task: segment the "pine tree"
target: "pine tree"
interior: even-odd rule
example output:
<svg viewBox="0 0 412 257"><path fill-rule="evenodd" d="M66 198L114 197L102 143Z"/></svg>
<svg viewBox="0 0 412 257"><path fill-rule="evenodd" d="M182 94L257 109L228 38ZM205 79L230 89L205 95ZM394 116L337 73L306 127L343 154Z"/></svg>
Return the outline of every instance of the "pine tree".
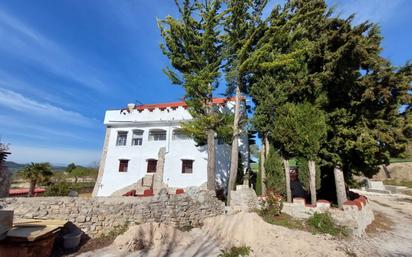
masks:
<svg viewBox="0 0 412 257"><path fill-rule="evenodd" d="M170 60L174 70L168 67L165 72L174 84L182 85L185 90L185 100L189 107L189 112L193 118L191 121L180 124L184 131L194 138L200 145L207 141L208 151L208 158L207 171L208 177L207 186L209 190L215 190L215 157L216 153L215 144L215 134L221 124L228 119L226 114L221 114L219 108L213 104L213 93L218 85L219 70L222 62L221 51L222 44L219 37L219 25L221 17L219 13L221 6L221 0L205 1L201 2L196 0L185 0L180 4L177 0L176 2L179 12L180 18L176 19L169 16L162 20L158 21L158 23L164 42L161 46L163 52Z"/></svg>

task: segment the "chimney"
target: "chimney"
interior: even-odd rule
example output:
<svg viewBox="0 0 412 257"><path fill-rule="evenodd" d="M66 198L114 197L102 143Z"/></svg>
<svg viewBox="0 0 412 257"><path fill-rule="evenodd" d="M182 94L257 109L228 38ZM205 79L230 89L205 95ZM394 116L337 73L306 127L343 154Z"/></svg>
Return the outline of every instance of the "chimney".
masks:
<svg viewBox="0 0 412 257"><path fill-rule="evenodd" d="M134 103L130 103L126 106L128 106L129 113L130 112L134 109L135 105Z"/></svg>

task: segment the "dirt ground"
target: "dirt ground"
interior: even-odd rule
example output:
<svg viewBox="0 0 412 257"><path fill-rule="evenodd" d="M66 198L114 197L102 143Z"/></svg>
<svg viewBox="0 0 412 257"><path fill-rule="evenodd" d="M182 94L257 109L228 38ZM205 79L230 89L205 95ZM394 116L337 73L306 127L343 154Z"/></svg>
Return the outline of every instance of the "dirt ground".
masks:
<svg viewBox="0 0 412 257"><path fill-rule="evenodd" d="M375 215L375 220L367 229L367 235L360 240L353 240L351 243L352 247L358 256L378 256L393 257L397 256L402 257L408 257L412 256L412 197L403 195L392 195L374 194L362 192L362 194L365 194L368 198Z"/></svg>
<svg viewBox="0 0 412 257"><path fill-rule="evenodd" d="M126 257L197 256L201 257L212 256L216 257L221 253L221 249L226 249L232 246L250 246L253 251L250 256L262 257L267 256L275 257L288 256L305 256L309 257L342 256L358 257L381 256L389 257L402 256L412 256L412 196L366 194L376 217L375 221L368 227L366 235L361 238L350 238L343 240L339 240L327 235L314 235L304 231L294 230L266 223L255 213L239 213L235 215L214 217L206 220L203 226L184 232L163 224L150 223L132 227L124 234L118 237L111 246L72 256L90 257L94 256L109 257L119 256Z"/></svg>

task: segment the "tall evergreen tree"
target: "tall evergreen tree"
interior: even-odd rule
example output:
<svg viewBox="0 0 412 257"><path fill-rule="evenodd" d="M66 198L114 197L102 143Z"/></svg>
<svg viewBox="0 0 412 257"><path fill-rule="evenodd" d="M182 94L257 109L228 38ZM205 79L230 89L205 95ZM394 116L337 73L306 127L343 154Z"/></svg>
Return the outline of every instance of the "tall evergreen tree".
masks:
<svg viewBox="0 0 412 257"><path fill-rule="evenodd" d="M317 200L316 193L316 170L315 161L318 157L320 147L326 136L326 124L324 115L318 108L306 102L302 104L297 104L287 103L276 110L276 114L275 116L277 120L273 129L273 139L287 155L306 158L309 172L309 187L311 194L311 200L312 204L315 204Z"/></svg>
<svg viewBox="0 0 412 257"><path fill-rule="evenodd" d="M411 85L411 65L407 64L399 68L394 67L380 55L381 47L381 35L377 26L368 22L353 26L353 15L346 19L332 17L323 0L296 0L287 2L283 8L278 7L273 10L269 20L269 28L259 42L257 49L247 63L250 67L255 69L257 91L275 92L271 86L283 92L285 102L297 103L306 101L312 103L325 113L327 126L327 138L321 146L320 155L323 173L336 173L336 184L342 186L337 191L341 193L341 198L345 197L344 181L338 181L344 177L348 178L353 174L373 175L377 171L380 164L388 163L390 157L398 156L403 153L407 142L404 128L408 122L406 116L399 113L400 106L410 104L411 98L409 92ZM270 89L260 88L264 71L273 83L266 83ZM273 109L282 106L282 101L275 101ZM256 110L269 107L259 106L259 98L255 97L258 103ZM345 200L340 199L340 205Z"/></svg>
<svg viewBox="0 0 412 257"><path fill-rule="evenodd" d="M226 0L227 12L224 22L224 48L226 64L225 70L228 93L235 94L234 119L233 124L233 133L231 155L231 161L228 188L228 200L230 204L230 192L235 189L236 180L238 168L238 157L239 147L238 142L241 131L240 126L242 117L246 117L245 113L240 113L246 109L241 107L241 92L247 92L248 83L247 70L243 70L243 64L247 59L253 49L253 45L257 28L261 22L260 18L261 13L268 0Z"/></svg>
<svg viewBox="0 0 412 257"><path fill-rule="evenodd" d="M265 163L265 167L267 174L267 176L265 180L265 184L267 185L267 189L272 192L274 192L283 195L286 193L285 182L285 176L282 159L277 151L272 147L273 148L270 148L269 154Z"/></svg>
<svg viewBox="0 0 412 257"><path fill-rule="evenodd" d="M194 120L182 124L183 129L197 140L198 144L203 144L206 140L208 148L208 158L207 171L208 177L207 186L209 190L215 190L215 136L217 128L223 121L227 120L227 115L221 115L218 107L214 106L213 101L213 93L218 85L219 70L222 62L221 51L222 44L219 35L219 25L221 17L219 10L221 6L221 0L208 0L204 1L190 0L184 0L182 3L176 2L180 14L180 18L176 19L169 16L164 19L159 21L158 23L164 42L161 46L163 52L170 60L174 70L168 67L165 72L174 84L182 85L185 90L185 100L189 107L189 111Z"/></svg>

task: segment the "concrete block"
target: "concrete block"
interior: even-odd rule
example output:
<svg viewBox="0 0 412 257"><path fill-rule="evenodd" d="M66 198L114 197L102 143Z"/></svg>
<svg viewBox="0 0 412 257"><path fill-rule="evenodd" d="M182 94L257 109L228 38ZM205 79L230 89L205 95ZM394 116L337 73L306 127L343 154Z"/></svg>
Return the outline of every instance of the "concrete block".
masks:
<svg viewBox="0 0 412 257"><path fill-rule="evenodd" d="M293 198L293 203L299 205L305 206L306 203L304 198Z"/></svg>
<svg viewBox="0 0 412 257"><path fill-rule="evenodd" d="M386 190L385 186L382 181L369 180L368 178L367 183L367 187L368 189L379 190Z"/></svg>

